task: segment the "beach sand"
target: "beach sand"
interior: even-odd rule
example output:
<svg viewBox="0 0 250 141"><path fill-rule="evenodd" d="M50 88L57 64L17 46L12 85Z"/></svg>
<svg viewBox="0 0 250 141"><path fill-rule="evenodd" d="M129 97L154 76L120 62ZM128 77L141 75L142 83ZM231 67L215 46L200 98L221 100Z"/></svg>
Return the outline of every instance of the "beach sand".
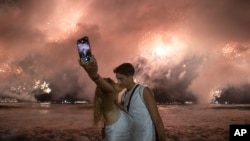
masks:
<svg viewBox="0 0 250 141"><path fill-rule="evenodd" d="M91 106L79 105L52 105L45 107L37 104L27 105L2 105L0 108L0 141L101 141L101 126L93 126L93 119L92 114L93 110ZM166 140L171 141L229 141L229 128L230 124L250 124L250 105L209 105L202 106L202 105L163 105L158 107L159 111L164 123L166 136Z"/></svg>
<svg viewBox="0 0 250 141"><path fill-rule="evenodd" d="M100 141L101 139L101 128L94 127L82 129L50 129L42 127L35 127L31 129L9 129L1 127L0 130L1 137L1 141ZM227 129L210 127L204 126L186 126L177 127L173 126L169 126L165 129L166 135L166 139L170 141L228 141L229 139L229 132Z"/></svg>

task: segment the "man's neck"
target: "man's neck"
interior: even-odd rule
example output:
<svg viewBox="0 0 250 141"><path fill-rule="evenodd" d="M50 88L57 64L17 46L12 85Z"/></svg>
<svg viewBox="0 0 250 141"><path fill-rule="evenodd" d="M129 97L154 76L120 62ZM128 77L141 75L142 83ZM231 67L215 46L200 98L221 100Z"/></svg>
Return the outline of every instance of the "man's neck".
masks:
<svg viewBox="0 0 250 141"><path fill-rule="evenodd" d="M132 81L127 88L127 91L129 91L134 87L135 83L136 82Z"/></svg>

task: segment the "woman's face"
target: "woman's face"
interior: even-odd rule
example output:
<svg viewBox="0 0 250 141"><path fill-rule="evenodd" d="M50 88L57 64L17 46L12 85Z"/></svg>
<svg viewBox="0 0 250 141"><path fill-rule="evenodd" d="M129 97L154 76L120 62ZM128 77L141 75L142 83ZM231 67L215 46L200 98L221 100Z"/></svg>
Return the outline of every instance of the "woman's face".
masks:
<svg viewBox="0 0 250 141"><path fill-rule="evenodd" d="M114 86L115 90L119 92L122 91L123 88L117 83L115 83Z"/></svg>

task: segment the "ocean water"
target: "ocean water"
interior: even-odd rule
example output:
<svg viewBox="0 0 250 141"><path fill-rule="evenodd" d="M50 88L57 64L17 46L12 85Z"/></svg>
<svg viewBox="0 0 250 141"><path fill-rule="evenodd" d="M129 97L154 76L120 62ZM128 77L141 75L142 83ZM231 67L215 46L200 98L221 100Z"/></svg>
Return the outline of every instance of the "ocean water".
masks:
<svg viewBox="0 0 250 141"><path fill-rule="evenodd" d="M100 140L101 138L100 132L101 126L93 126L93 105L87 104L52 104L30 103L0 103L0 140L73 140L85 141L92 140ZM250 105L221 105L217 104L197 105L189 104L191 105L158 105L159 112L163 120L167 139L179 141L200 140L220 141L229 140L229 126L232 124L250 124Z"/></svg>

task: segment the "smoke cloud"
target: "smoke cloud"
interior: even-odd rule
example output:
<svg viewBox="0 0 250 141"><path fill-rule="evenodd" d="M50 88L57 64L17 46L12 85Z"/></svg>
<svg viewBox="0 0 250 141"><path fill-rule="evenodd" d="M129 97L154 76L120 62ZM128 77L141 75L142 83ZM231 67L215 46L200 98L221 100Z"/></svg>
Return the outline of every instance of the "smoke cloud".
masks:
<svg viewBox="0 0 250 141"><path fill-rule="evenodd" d="M42 1L22 0L0 0L0 7L0 91L0 95L14 97L34 101L33 97L28 94L32 89L26 90L33 85L36 80L46 81L52 90L51 94L54 99L59 99L68 95L79 98L84 98L92 100L95 85L90 80L77 62L78 58L76 47L76 40L88 34L93 52L98 61L100 74L105 77L109 76L114 79L113 68L124 62L131 62L138 68L136 79L146 84L154 90L155 94L167 95L165 100L182 99L186 100L194 96L202 103L207 103L212 99L211 91L227 85L239 86L248 83L250 76L248 72L250 48L249 38L250 12L249 1L245 0L239 1L234 0L210 1L203 1L193 0L189 1L151 0L144 1L140 0L128 0L86 1L76 0L72 1L46 0ZM11 87L17 88L19 86L27 88L18 94L12 92Z"/></svg>

